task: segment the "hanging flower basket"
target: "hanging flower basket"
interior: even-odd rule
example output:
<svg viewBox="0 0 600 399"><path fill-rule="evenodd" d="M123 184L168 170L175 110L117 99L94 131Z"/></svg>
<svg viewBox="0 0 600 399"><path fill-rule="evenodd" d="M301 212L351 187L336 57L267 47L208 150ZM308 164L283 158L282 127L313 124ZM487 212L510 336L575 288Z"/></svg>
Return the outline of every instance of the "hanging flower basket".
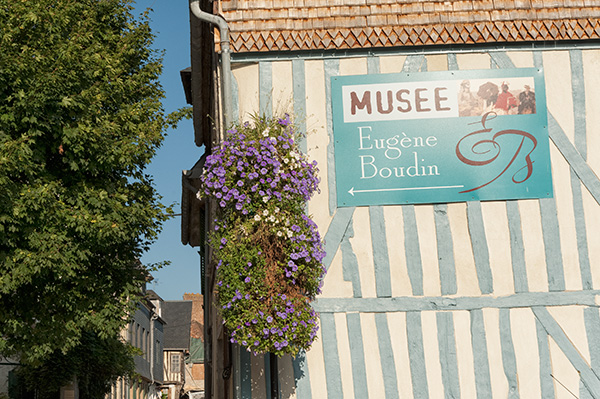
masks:
<svg viewBox="0 0 600 399"><path fill-rule="evenodd" d="M308 349L314 340L318 329L318 316L309 304L319 292L325 270L322 263L325 254L316 224L305 214L306 203L317 189L318 183L316 162L310 163L298 148L296 140L298 136L287 114L282 118L255 117L253 122L235 126L229 131L226 140L207 158L202 178L204 194L216 200L218 206L214 228L208 235L217 263L217 303L231 342L241 344L254 353L297 354L300 349Z"/></svg>

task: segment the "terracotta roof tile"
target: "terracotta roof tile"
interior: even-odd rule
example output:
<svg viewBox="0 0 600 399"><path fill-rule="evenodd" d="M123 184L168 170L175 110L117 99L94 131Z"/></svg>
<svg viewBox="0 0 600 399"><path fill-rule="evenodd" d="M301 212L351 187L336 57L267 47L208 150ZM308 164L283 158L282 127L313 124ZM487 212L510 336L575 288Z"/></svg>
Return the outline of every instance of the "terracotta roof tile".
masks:
<svg viewBox="0 0 600 399"><path fill-rule="evenodd" d="M367 19L367 26L386 26L388 22L387 19L387 15L371 15L366 17Z"/></svg>
<svg viewBox="0 0 600 399"><path fill-rule="evenodd" d="M400 5L400 12L403 14L408 14L425 12L429 12L433 11L433 4L431 3L412 3L410 4L404 4ZM428 10L424 8L429 8Z"/></svg>
<svg viewBox="0 0 600 399"><path fill-rule="evenodd" d="M494 9L494 5L493 0L483 0L479 1L475 1L471 3L473 3L473 9L476 10L490 10Z"/></svg>
<svg viewBox="0 0 600 399"><path fill-rule="evenodd" d="M600 0L216 0L230 26L232 48L236 52L277 51L419 45L438 44L458 44L531 41L546 40L583 40L600 38ZM218 33L215 37L218 46Z"/></svg>
<svg viewBox="0 0 600 399"><path fill-rule="evenodd" d="M452 2L437 2L432 4L434 4L434 12L452 12L453 10Z"/></svg>
<svg viewBox="0 0 600 399"><path fill-rule="evenodd" d="M473 10L473 2L471 1L458 1L453 3L452 8L453 6L453 11L462 11Z"/></svg>
<svg viewBox="0 0 600 399"><path fill-rule="evenodd" d="M515 0L514 5L515 8L522 9L527 9L531 8L531 1L529 0Z"/></svg>
<svg viewBox="0 0 600 399"><path fill-rule="evenodd" d="M398 18L397 14L391 14L387 16L387 20L386 27L390 28L390 27L398 24Z"/></svg>
<svg viewBox="0 0 600 399"><path fill-rule="evenodd" d="M244 19L243 16L243 12L240 10L236 10L234 11L229 13L229 14L228 18L230 22L240 21Z"/></svg>

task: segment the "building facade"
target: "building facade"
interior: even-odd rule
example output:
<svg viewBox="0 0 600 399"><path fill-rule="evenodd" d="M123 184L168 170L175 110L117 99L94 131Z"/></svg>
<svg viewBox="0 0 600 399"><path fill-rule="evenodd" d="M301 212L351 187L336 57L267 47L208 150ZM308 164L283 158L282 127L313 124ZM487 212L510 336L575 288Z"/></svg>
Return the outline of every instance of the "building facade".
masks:
<svg viewBox="0 0 600 399"><path fill-rule="evenodd" d="M185 391L184 386L186 382L186 359L189 355L190 345L190 334L193 302L188 300L182 301L167 301L163 303L163 316L166 322L163 358L163 368L164 382L162 386L162 392L167 395L167 399L177 399L184 396Z"/></svg>
<svg viewBox="0 0 600 399"><path fill-rule="evenodd" d="M187 293L183 297L184 300L188 300L192 302L190 338L190 345L189 354L186 359L185 364L185 382L184 389L191 399L204 399L204 381L205 377L204 368L204 313L203 306L204 304L203 295Z"/></svg>
<svg viewBox="0 0 600 399"><path fill-rule="evenodd" d="M327 273L322 292L313 306L320 314L320 333L311 350L294 358L279 358L277 374L272 376L269 356L254 356L239 347L228 345L217 312L207 307L207 398L271 398L270 379L277 378L281 398L555 398L571 397L600 398L600 316L596 302L600 287L600 179L600 137L596 128L600 123L600 74L600 3L596 1L528 0L503 1L279 0L252 1L226 0L200 3L203 11L222 15L229 24L232 68L232 86L233 120L246 120L255 112L274 116L288 111L307 135L301 147L320 166L321 190L307 205L325 240ZM547 147L546 159L529 162L524 153L516 154L509 165L513 183L523 181L523 173L547 161L548 169L539 177L552 187L541 194L460 199L441 197L374 196L364 204L345 203L340 183L349 179L337 163L346 155L335 150L343 143L342 85L384 84L373 109L387 110L385 102L407 99L395 91L387 98L387 88L399 82L429 82L453 77L472 81L496 78L494 103L471 87L479 111L458 118L468 133L491 126L481 119L487 105L500 120L525 121L526 86L535 87L539 123L530 127L541 131L534 151ZM196 142L210 148L218 143L220 135L202 124L198 116L221 108L219 98L212 105L205 100L218 91L209 82L217 65L212 48L221 49L219 33L192 17L192 99L195 111ZM445 138L441 123L426 119L419 124L398 119L384 125L409 136ZM501 105L502 87L515 76L530 76L535 85L515 83L507 90L515 99L514 107ZM352 140L361 149L368 149L371 134L359 129ZM363 157L362 170L358 167L357 183L369 177L375 164ZM368 112L363 91L356 96L355 112ZM210 284L213 271L208 262L206 272L208 305L214 288ZM499 146L495 136L486 143ZM457 138L451 149L459 154Z"/></svg>
<svg viewBox="0 0 600 399"><path fill-rule="evenodd" d="M141 351L141 355L134 356L135 370L139 377L136 381L131 381L124 379L119 379L113 386L106 399L155 399L160 397L159 387L163 381L163 357L164 327L165 323L161 316L162 299L152 291L148 297L139 301L137 308L127 327L122 333L122 338Z"/></svg>

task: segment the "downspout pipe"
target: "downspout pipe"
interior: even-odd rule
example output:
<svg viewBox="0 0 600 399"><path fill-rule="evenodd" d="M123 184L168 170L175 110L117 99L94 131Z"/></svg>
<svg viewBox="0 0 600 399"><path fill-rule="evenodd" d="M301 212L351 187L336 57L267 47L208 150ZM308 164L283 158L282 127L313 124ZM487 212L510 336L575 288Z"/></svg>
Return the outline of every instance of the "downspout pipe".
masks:
<svg viewBox="0 0 600 399"><path fill-rule="evenodd" d="M209 23L218 27L220 34L221 58L221 80L222 86L221 97L222 95L224 130L229 128L232 122L232 93L231 70L231 56L229 30L227 22L220 16L209 13L201 10L199 0L190 0L190 8L193 15L201 21Z"/></svg>
<svg viewBox="0 0 600 399"><path fill-rule="evenodd" d="M150 343L151 341L150 348L150 369L151 381L151 385L153 388L155 383L154 372L154 368L155 358L158 354L155 353L155 349L156 347L154 339L155 322L158 318L158 314L156 314L153 309L151 312L150 325Z"/></svg>
<svg viewBox="0 0 600 399"><path fill-rule="evenodd" d="M220 35L221 63L221 92L223 120L222 131L218 138L221 139L225 136L227 129L232 125L232 100L233 96L231 76L231 57L229 29L227 22L220 16L209 13L201 10L199 0L190 0L190 9L193 15L199 20L216 26L219 30ZM209 311L208 313L209 305L207 298L212 287L205 287L204 302L205 307L204 318L205 318L204 329L205 344L207 343L207 339L212 336L208 321ZM213 398L212 385L212 376L207 378L206 390L207 398ZM205 354L209 363L212 364L212 350L211 343L206 346ZM213 372L211 364L209 374ZM206 218L207 224L210 218ZM205 284L206 280L201 283Z"/></svg>

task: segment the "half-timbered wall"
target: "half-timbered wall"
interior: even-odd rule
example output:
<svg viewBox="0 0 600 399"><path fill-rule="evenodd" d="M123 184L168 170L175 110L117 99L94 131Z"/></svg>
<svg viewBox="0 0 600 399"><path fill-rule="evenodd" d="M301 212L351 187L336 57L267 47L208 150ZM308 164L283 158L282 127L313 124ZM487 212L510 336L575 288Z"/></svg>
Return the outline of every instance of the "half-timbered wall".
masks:
<svg viewBox="0 0 600 399"><path fill-rule="evenodd" d="M307 206L325 239L327 273L322 294L313 305L320 313L321 330L311 350L295 359L281 358L279 375L282 398L316 399L327 398L600 398L600 317L596 301L600 286L600 181L600 73L600 48L549 49L530 47L513 50L499 49L451 53L414 53L372 52L367 55L319 55L284 59L239 57L234 69L236 117L245 120L253 112L280 114L291 111L301 129L308 132L302 148L320 164L321 190ZM506 68L535 67L544 69L554 191L553 199L477 202L443 204L336 208L330 87L330 76L421 71ZM239 398L268 398L268 357L255 357L241 349L237 359L234 386Z"/></svg>
<svg viewBox="0 0 600 399"><path fill-rule="evenodd" d="M163 375L164 381L167 383L184 383L184 355L183 351L169 351L165 350L163 353L163 366L164 364Z"/></svg>

